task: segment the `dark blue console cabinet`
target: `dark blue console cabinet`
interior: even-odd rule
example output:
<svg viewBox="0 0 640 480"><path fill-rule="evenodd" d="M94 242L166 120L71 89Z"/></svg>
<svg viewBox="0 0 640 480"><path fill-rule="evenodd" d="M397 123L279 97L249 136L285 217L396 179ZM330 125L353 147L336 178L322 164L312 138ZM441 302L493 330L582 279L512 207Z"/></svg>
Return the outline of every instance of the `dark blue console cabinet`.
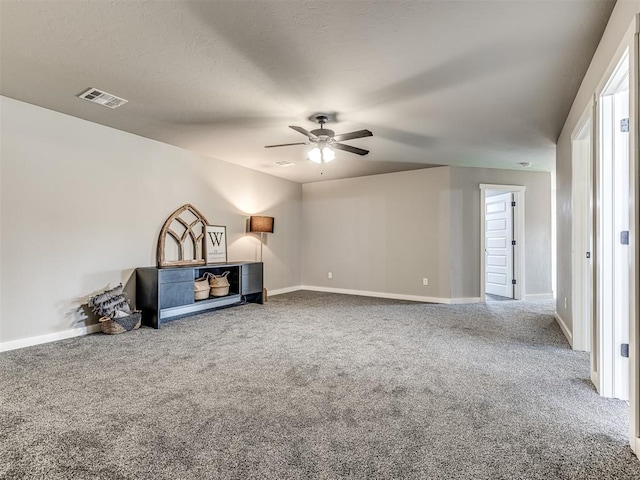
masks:
<svg viewBox="0 0 640 480"><path fill-rule="evenodd" d="M144 325L159 329L161 324L171 320L213 309L240 304L247 302L263 304L263 262L237 262L233 263L180 267L143 267L136 269L136 308L142 310L142 321ZM212 297L202 300L194 300L194 280L203 276L208 272L219 275L228 271L228 277L230 286L228 295L221 297Z"/></svg>

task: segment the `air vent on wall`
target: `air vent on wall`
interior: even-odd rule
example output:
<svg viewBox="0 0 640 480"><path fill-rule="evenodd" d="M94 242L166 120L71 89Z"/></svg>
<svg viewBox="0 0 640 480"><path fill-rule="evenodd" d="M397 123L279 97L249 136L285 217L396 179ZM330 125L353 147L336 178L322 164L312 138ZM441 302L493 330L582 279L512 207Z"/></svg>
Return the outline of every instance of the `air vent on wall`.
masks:
<svg viewBox="0 0 640 480"><path fill-rule="evenodd" d="M94 88L90 88L90 89L79 95L79 97L100 105L114 109L128 102L127 100Z"/></svg>
<svg viewBox="0 0 640 480"><path fill-rule="evenodd" d="M281 161L275 162L275 164L281 167L291 167L295 165L295 163L282 160L284 161Z"/></svg>

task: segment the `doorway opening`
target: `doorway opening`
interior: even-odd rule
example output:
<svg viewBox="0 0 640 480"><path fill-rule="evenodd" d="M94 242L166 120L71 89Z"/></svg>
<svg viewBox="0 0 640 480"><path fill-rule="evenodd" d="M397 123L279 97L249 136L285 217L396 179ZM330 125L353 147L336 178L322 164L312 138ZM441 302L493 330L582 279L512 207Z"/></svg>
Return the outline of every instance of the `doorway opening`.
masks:
<svg viewBox="0 0 640 480"><path fill-rule="evenodd" d="M592 347L592 338L594 338L593 304L594 300L593 261L593 159L593 105L589 105L579 122L572 136L572 275L572 312L573 324L572 349L580 351L592 351L591 360L591 380L597 385L597 349Z"/></svg>
<svg viewBox="0 0 640 480"><path fill-rule="evenodd" d="M628 356L630 317L629 300L630 296L629 281L630 269L629 234L630 224L629 189L629 53L627 49L599 95L599 147L597 192L598 198L597 226L598 304L598 357L599 390L602 396L629 400L629 360Z"/></svg>
<svg viewBox="0 0 640 480"><path fill-rule="evenodd" d="M524 295L524 186L481 184L481 301L522 300Z"/></svg>

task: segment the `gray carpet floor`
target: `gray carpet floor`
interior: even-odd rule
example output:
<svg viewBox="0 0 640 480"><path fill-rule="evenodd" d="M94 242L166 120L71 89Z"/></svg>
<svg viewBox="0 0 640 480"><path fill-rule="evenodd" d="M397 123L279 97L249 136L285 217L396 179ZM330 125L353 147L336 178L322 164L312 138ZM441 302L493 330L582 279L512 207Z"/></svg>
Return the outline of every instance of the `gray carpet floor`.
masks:
<svg viewBox="0 0 640 480"><path fill-rule="evenodd" d="M627 408L624 402L599 397L589 382L588 354L571 351L553 318L551 302L497 302L485 305L437 305L302 291L270 298L266 305L246 305L170 322L158 331L146 328L118 336L97 334L0 354L0 479L305 479L309 478L540 479L640 479L640 463L627 445Z"/></svg>
<svg viewBox="0 0 640 480"><path fill-rule="evenodd" d="M496 295L494 295L486 293L485 296L486 302L507 301L514 301L514 299L512 298Z"/></svg>

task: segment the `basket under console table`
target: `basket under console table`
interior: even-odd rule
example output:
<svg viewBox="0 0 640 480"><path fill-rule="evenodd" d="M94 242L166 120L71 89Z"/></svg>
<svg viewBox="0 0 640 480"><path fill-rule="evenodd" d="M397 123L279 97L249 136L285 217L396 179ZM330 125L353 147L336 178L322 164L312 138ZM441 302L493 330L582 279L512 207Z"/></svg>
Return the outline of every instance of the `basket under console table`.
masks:
<svg viewBox="0 0 640 480"><path fill-rule="evenodd" d="M180 267L141 267L136 269L136 308L142 310L142 324L159 329L161 324L182 317L218 308L241 304L246 302L263 304L263 262L235 262L235 263L215 264ZM231 272L227 276L230 284L228 296L212 297L202 300L194 300L194 281L208 272L219 275L227 271Z"/></svg>

